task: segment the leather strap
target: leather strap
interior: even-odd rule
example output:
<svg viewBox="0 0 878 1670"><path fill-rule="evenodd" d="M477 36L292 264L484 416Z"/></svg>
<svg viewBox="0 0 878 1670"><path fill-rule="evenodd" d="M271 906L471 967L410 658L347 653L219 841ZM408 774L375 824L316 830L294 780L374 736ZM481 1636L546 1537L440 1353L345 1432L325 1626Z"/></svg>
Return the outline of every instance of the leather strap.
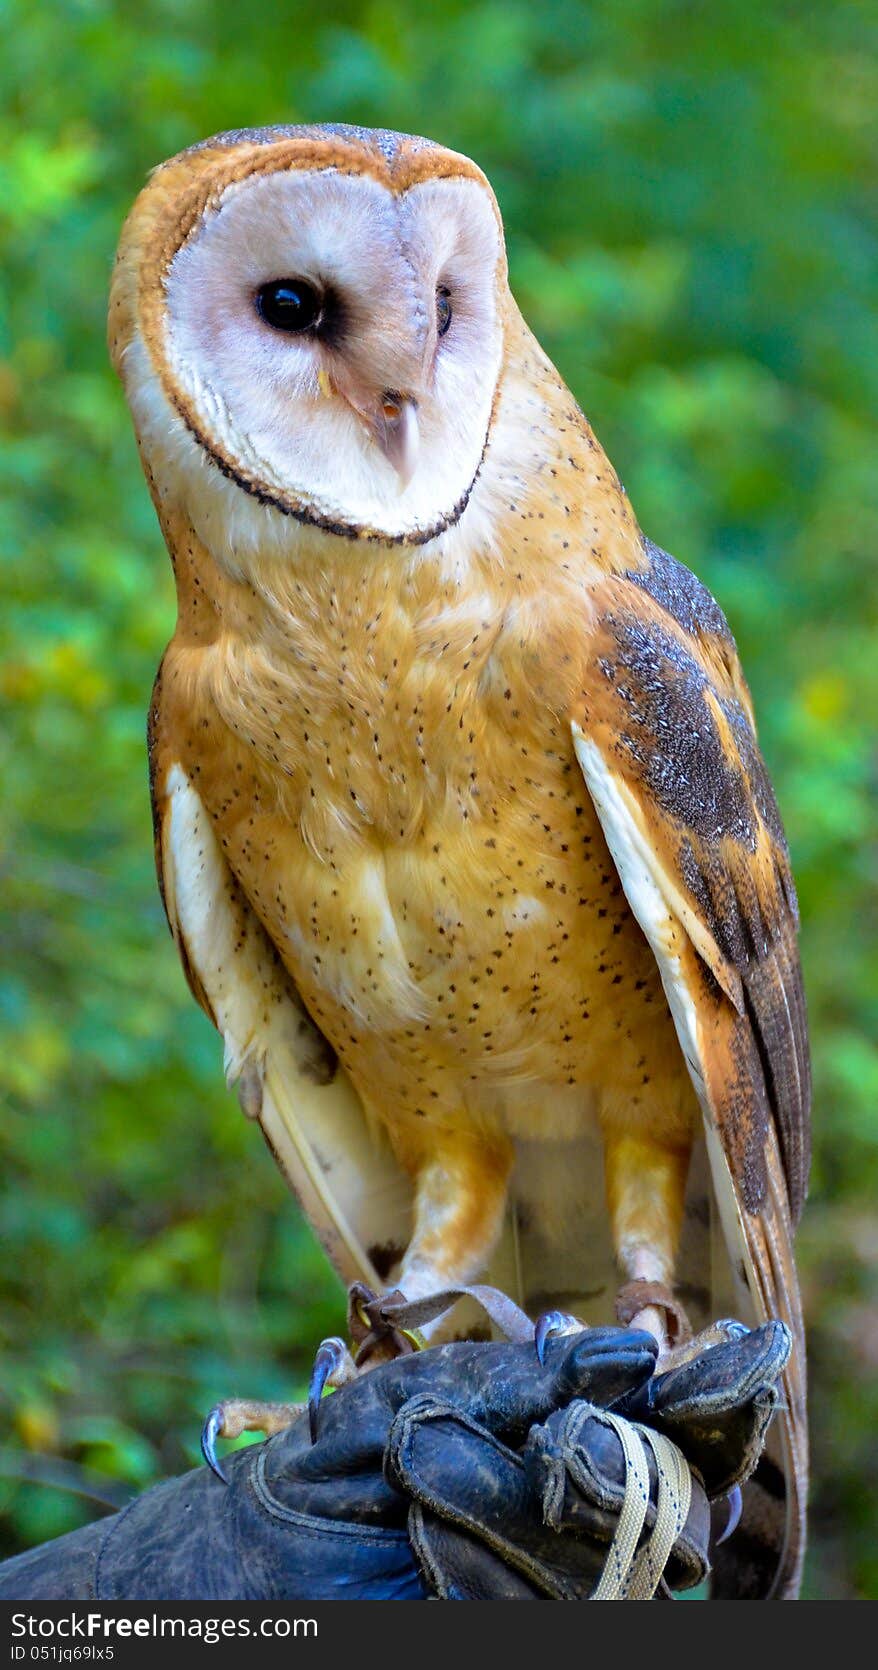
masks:
<svg viewBox="0 0 878 1670"><path fill-rule="evenodd" d="M630 1326L641 1311L648 1307L655 1307L665 1312L669 1345L676 1347L692 1338L692 1329L685 1311L665 1284L636 1278L623 1285L616 1296L615 1311L617 1321L624 1327Z"/></svg>
<svg viewBox="0 0 878 1670"><path fill-rule="evenodd" d="M367 1359L381 1342L393 1343L401 1354L418 1348L420 1341L411 1337L426 1324L437 1319L464 1298L475 1301L508 1341L514 1343L530 1343L534 1336L534 1325L524 1312L505 1294L489 1285L454 1286L417 1300L408 1300L399 1288L379 1297L363 1283L354 1283L349 1290L349 1324L359 1366Z"/></svg>

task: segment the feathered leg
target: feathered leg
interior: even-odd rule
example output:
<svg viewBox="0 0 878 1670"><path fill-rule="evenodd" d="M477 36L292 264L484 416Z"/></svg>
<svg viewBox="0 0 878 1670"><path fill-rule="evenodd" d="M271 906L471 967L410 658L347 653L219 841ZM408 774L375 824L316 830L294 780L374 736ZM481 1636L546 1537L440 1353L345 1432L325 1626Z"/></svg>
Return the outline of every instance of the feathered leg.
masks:
<svg viewBox="0 0 878 1670"><path fill-rule="evenodd" d="M692 1333L687 1318L672 1290L674 1263L682 1224L691 1146L664 1145L649 1137L605 1130L605 1183L615 1249L628 1279L617 1296L616 1313L619 1323L652 1333L662 1354Z"/></svg>

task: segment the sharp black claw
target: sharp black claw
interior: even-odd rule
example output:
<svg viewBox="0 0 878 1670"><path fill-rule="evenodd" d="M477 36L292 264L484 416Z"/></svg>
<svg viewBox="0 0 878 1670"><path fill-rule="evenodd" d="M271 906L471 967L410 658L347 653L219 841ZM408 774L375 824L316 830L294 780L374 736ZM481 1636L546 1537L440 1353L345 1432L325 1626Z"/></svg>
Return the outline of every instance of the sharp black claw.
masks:
<svg viewBox="0 0 878 1670"><path fill-rule="evenodd" d="M562 1333L570 1331L572 1324L578 1326L568 1314L560 1311L556 1310L543 1313L537 1320L534 1330L534 1343L538 1360L541 1366L545 1366L545 1353L548 1340L554 1333Z"/></svg>
<svg viewBox="0 0 878 1670"><path fill-rule="evenodd" d="M309 1383L308 1402L309 1427L312 1445L317 1442L319 1409L323 1391L331 1375L341 1364L346 1356L347 1348L341 1338L333 1337L323 1341L317 1350Z"/></svg>
<svg viewBox="0 0 878 1670"><path fill-rule="evenodd" d="M735 1486L728 1494L727 1498L728 1506L728 1519L722 1534L717 1537L717 1547L725 1542L732 1536L740 1522L743 1507L741 1490L739 1486Z"/></svg>
<svg viewBox="0 0 878 1670"><path fill-rule="evenodd" d="M201 1449L205 1462L223 1484L228 1484L228 1478L217 1458L215 1449L216 1441L222 1430L223 1422L223 1414L221 1404L212 1408L204 1422L201 1433Z"/></svg>

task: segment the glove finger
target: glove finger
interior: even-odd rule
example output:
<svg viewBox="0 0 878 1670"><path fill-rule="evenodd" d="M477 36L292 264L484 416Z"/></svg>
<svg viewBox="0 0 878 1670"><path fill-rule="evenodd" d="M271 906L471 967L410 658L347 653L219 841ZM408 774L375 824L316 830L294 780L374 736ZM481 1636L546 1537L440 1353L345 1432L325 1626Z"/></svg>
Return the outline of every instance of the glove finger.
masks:
<svg viewBox="0 0 878 1670"><path fill-rule="evenodd" d="M778 1399L776 1385L792 1351L790 1334L782 1322L771 1321L749 1332L741 1329L722 1343L707 1349L692 1360L657 1376L625 1398L619 1409L629 1418L644 1422L672 1439L702 1476L709 1497L721 1496L750 1476L761 1454L765 1433Z"/></svg>
<svg viewBox="0 0 878 1670"><path fill-rule="evenodd" d="M385 1467L389 1482L431 1513L476 1537L545 1596L557 1599L580 1599L590 1592L601 1573L602 1555L583 1534L576 1538L560 1537L544 1523L540 1499L533 1490L520 1457L456 1408L440 1404L431 1395L410 1399L395 1419L389 1436Z"/></svg>
<svg viewBox="0 0 878 1670"><path fill-rule="evenodd" d="M307 1415L301 1416L288 1427L268 1440L263 1449L263 1471L267 1490L283 1509L324 1519L405 1528L409 1503L387 1483L383 1471L383 1450L387 1425L385 1421L380 1442L373 1442L366 1452L360 1446L355 1409L347 1420L337 1423L333 1432L322 1431L318 1443L312 1446ZM347 1393L338 1392L324 1402L327 1412L332 1404Z"/></svg>
<svg viewBox="0 0 878 1670"><path fill-rule="evenodd" d="M438 1598L457 1600L534 1600L544 1598L524 1576L514 1570L473 1535L448 1523L418 1503L414 1503L409 1514L409 1537L422 1573L430 1589Z"/></svg>
<svg viewBox="0 0 878 1670"><path fill-rule="evenodd" d="M541 1500L545 1521L560 1535L586 1533L606 1549L616 1534L626 1491L627 1466L618 1432L586 1404L578 1403L550 1417L543 1426L532 1429L521 1457L533 1491ZM674 1590L696 1586L707 1575L710 1516L708 1501L698 1481L693 1476L687 1516L668 1562L667 1581ZM649 1483L649 1495L640 1542L644 1542L656 1524L658 1496L658 1469L651 1446L643 1445Z"/></svg>
<svg viewBox="0 0 878 1670"><path fill-rule="evenodd" d="M752 1330L738 1333L741 1325L727 1325L737 1330L730 1337L677 1368L656 1375L650 1389L650 1406L667 1416L695 1409L708 1409L712 1412L743 1406L751 1397L778 1380L790 1357L792 1346L789 1330L781 1321L772 1320Z"/></svg>
<svg viewBox="0 0 878 1670"><path fill-rule="evenodd" d="M384 1450L388 1425L407 1400L425 1393L454 1406L481 1426L512 1443L522 1442L531 1426L575 1398L586 1398L606 1407L646 1381L655 1367L656 1345L651 1336L631 1329L583 1329L579 1334L549 1337L542 1366L531 1344L459 1343L429 1348L373 1369L321 1405L319 1442L312 1454L311 1467L365 1465Z"/></svg>

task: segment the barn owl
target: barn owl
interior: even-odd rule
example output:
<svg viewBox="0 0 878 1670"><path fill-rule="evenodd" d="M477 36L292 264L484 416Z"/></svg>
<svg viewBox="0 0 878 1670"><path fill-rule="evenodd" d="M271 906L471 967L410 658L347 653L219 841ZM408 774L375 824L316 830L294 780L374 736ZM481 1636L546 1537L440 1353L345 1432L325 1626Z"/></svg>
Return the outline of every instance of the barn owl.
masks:
<svg viewBox="0 0 878 1670"><path fill-rule="evenodd" d="M591 1323L617 1317L650 1327L663 1347L719 1314L782 1318L793 1337L781 1420L745 1498L745 1528L719 1558L717 1593L794 1596L801 1566L807 1465L803 1331L792 1240L808 1177L809 1063L789 856L733 641L721 610L691 572L642 536L625 493L574 399L526 326L508 287L502 220L488 180L471 160L424 139L335 125L235 131L201 142L158 168L135 204L122 236L112 287L109 337L176 579L179 618L156 680L148 729L158 869L166 911L191 989L224 1038L225 1067L342 1276L414 1301L485 1277L535 1316L553 1307Z"/></svg>

